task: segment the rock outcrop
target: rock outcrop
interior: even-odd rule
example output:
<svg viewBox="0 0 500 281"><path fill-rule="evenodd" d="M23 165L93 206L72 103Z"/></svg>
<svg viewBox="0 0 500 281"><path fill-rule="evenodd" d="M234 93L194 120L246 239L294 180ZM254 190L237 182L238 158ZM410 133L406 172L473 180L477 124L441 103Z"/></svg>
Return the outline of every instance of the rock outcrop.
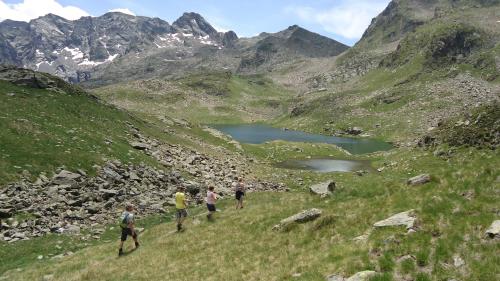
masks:
<svg viewBox="0 0 500 281"><path fill-rule="evenodd" d="M313 209L306 210L289 217L284 219L280 221L280 223L274 226L272 230L279 230L281 229L285 226L294 223L303 223L311 221L316 219L321 216L322 212L320 209L312 208Z"/></svg>
<svg viewBox="0 0 500 281"><path fill-rule="evenodd" d="M330 195L335 189L336 187L336 185L334 181L326 181L328 182L324 182L312 185L309 189L312 194L314 194L322 196L322 197Z"/></svg>
<svg viewBox="0 0 500 281"><path fill-rule="evenodd" d="M423 174L416 176L409 179L408 178L407 184L410 185L419 185L424 184L430 182L431 178L432 177L428 174Z"/></svg>
<svg viewBox="0 0 500 281"><path fill-rule="evenodd" d="M408 230L413 228L415 224L416 219L414 210L408 210L410 211L401 212L381 221L376 222L373 226L376 227L380 227L401 226L405 226Z"/></svg>
<svg viewBox="0 0 500 281"><path fill-rule="evenodd" d="M486 231L485 233L488 237L493 238L500 238L500 220L495 220Z"/></svg>

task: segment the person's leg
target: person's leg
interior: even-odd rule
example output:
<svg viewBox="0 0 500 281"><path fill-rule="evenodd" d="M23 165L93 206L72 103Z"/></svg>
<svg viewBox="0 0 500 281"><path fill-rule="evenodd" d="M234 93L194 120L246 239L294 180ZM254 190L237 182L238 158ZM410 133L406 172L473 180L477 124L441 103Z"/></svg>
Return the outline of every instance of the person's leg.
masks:
<svg viewBox="0 0 500 281"><path fill-rule="evenodd" d="M124 241L120 241L119 248L119 253L122 253L123 251L123 247Z"/></svg>
<svg viewBox="0 0 500 281"><path fill-rule="evenodd" d="M237 202L236 205L236 209L239 209L241 205L241 193L238 191L236 194L236 198Z"/></svg>
<svg viewBox="0 0 500 281"><path fill-rule="evenodd" d="M119 256L123 255L123 246L125 240L126 242L127 236L128 234L126 230L128 229L120 229L122 230L120 242L119 251Z"/></svg>
<svg viewBox="0 0 500 281"><path fill-rule="evenodd" d="M178 219L178 226L177 224L178 231L182 230L182 227L183 223L187 216L187 211L184 209L180 210L178 212L179 221Z"/></svg>
<svg viewBox="0 0 500 281"><path fill-rule="evenodd" d="M177 227L177 231L180 231L181 229L181 217L182 217L180 213L180 210L177 210L176 217Z"/></svg>
<svg viewBox="0 0 500 281"><path fill-rule="evenodd" d="M182 225L185 220L187 216L187 212L184 210L183 210L180 221L181 227Z"/></svg>
<svg viewBox="0 0 500 281"><path fill-rule="evenodd" d="M134 230L134 234L133 232L132 237L135 243L135 248L138 248L139 247L138 236L138 235L135 229Z"/></svg>

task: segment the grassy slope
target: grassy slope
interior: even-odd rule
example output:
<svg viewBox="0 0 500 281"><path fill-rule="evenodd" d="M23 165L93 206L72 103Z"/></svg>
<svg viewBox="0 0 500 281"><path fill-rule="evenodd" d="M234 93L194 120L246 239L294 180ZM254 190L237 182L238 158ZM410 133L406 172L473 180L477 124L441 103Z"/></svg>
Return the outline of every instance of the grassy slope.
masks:
<svg viewBox="0 0 500 281"><path fill-rule="evenodd" d="M372 135L389 140L402 141L416 137L427 129L424 124L428 116L448 106L442 95L428 95L429 85L442 83L446 86L447 82L460 73L468 73L475 78L488 80L494 85L498 85L500 74L497 61L500 56L498 41L500 34L495 24L500 5L490 7L455 9L450 10L441 18L435 19L420 27L400 42L400 48L394 53L398 60L390 67L379 67L372 70L365 75L354 79L346 83L329 83L327 92L312 94L297 98L294 102L302 112L295 116L286 116L279 119L277 125L317 132L322 132L326 127L333 130L356 126L362 127ZM441 41L449 40L461 32L469 37L466 43L473 45L474 36L480 36L471 56L453 63L450 56L445 56L437 59L433 57ZM366 47L362 41L360 46L352 49L338 60L338 64L342 64L346 61L351 61L356 54L364 55L372 50L372 41ZM448 99L460 100L464 98L450 91ZM381 101L388 97L397 101L389 104ZM376 32L390 32L391 30L380 29ZM464 99L463 104L476 101ZM395 118L395 116L406 116L403 118Z"/></svg>
<svg viewBox="0 0 500 281"><path fill-rule="evenodd" d="M37 176L41 171L50 172L63 165L72 170L80 168L92 172L92 166L103 162L103 158L119 159L124 162L138 162L154 163L151 158L147 157L141 152L133 151L127 141L132 138L128 135L128 128L125 122L130 122L138 127L146 129L145 123L133 118L125 112L103 104L85 94L67 94L15 86L7 82L0 82L0 115L2 120L0 127L0 184L15 180L23 170L29 171L33 176ZM105 144L105 140L112 140L112 145Z"/></svg>
<svg viewBox="0 0 500 281"><path fill-rule="evenodd" d="M461 149L448 161L437 158L424 151L403 151L388 153L383 161L394 164L381 173L359 177L352 174L329 174L321 177L335 179L339 187L334 196L323 200L310 195L298 186L290 193L261 193L249 195L247 207L240 211L233 210L232 200L224 200L221 204L222 210L215 223L207 223L202 215L196 218L202 223L198 224L189 218L187 232L180 234L170 234L174 227L172 223L162 224L148 229L141 238L144 244L141 249L121 259L116 258L116 241L88 248L60 261L37 261L19 272L14 270L4 274L9 280L33 280L47 274L54 274L54 280L239 280L290 280L293 273L302 273L296 280L323 280L325 275L336 272L347 275L370 268L385 273L381 281L405 274L424 280L446 280L454 277L460 280L494 280L498 274L498 244L483 238L484 230L496 217L494 212L498 199L496 179L500 163L498 151L467 149ZM351 239L365 233L378 220L407 209L417 209L419 230L409 235L401 228L374 230L366 243L355 242ZM289 228L284 232L274 232L270 228L281 219L304 209L316 207L324 210L323 218L315 222ZM405 184L405 179L422 172L431 172L433 181L423 186L412 187ZM467 264L458 271L451 265L455 254L460 255ZM397 258L409 254L416 259L399 264ZM299 177L315 181L320 179L304 171ZM462 194L472 192L472 199L468 200ZM201 213L202 209L195 209L193 214ZM375 165L383 165L381 160Z"/></svg>
<svg viewBox="0 0 500 281"><path fill-rule="evenodd" d="M147 81L135 81L125 85L114 85L94 90L95 94L112 103L122 108L160 119L166 116L185 119L197 123L236 123L260 121L274 118L287 112L288 106L289 93L268 79L261 76L235 76L225 73L208 73L206 74L195 74L173 81L156 80L157 84L151 85L155 82Z"/></svg>

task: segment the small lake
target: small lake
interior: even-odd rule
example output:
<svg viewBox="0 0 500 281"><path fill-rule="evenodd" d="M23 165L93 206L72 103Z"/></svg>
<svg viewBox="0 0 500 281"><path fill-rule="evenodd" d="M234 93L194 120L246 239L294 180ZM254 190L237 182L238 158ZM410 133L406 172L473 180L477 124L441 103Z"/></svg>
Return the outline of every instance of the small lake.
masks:
<svg viewBox="0 0 500 281"><path fill-rule="evenodd" d="M329 159L322 158L318 159L294 160L288 160L275 165L280 168L293 169L308 170L322 173L335 172L347 172L363 170L371 170L372 168L369 161L347 160Z"/></svg>
<svg viewBox="0 0 500 281"><path fill-rule="evenodd" d="M304 132L291 130L287 130L276 128L270 126L257 124L245 124L243 125L212 125L210 126L230 136L239 142L253 144L261 144L265 142L279 140L294 142L321 143L334 144L346 150L352 154L361 154L379 151L385 151L393 148L391 144L379 140L362 138L354 138L330 136L316 134L312 134Z"/></svg>

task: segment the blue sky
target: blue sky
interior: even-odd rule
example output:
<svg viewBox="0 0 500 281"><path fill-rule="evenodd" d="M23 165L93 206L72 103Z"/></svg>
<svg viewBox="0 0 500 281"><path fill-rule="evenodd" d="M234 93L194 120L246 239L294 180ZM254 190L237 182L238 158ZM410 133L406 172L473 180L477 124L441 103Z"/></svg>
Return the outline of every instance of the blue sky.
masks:
<svg viewBox="0 0 500 281"><path fill-rule="evenodd" d="M296 24L349 45L353 45L361 36L373 17L380 13L388 4L391 0L317 0L313 1L297 0L255 0L247 1L223 0L126 0L0 0L0 20L9 19L29 21L28 20L50 12L57 14L69 19L74 19L84 15L99 16L111 10L122 9L139 16L159 17L171 23L185 12L190 11L199 13L207 19L216 29L224 31L233 30L240 36L248 37L256 35L261 32L275 32L286 28L291 25Z"/></svg>

